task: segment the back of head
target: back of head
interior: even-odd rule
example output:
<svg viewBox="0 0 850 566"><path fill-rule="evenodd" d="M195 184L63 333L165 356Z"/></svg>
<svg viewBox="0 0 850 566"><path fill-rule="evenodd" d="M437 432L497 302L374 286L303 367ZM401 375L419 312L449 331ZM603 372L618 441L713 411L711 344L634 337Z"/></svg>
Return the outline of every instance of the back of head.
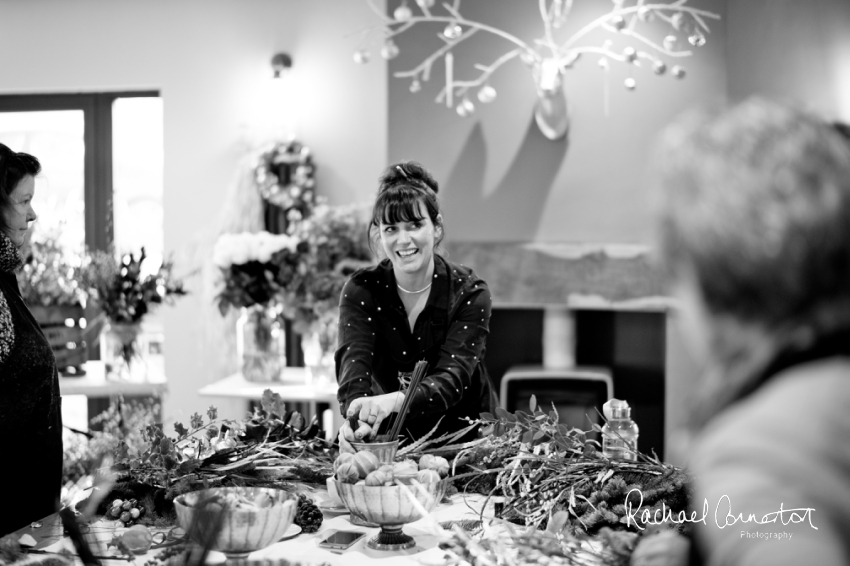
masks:
<svg viewBox="0 0 850 566"><path fill-rule="evenodd" d="M850 146L832 126L804 112L755 98L725 110L691 112L664 130L653 161L654 187L659 190L659 247L665 267L674 277L687 270L695 276L709 311L764 328L805 323L820 333L850 324Z"/></svg>
<svg viewBox="0 0 850 566"><path fill-rule="evenodd" d="M5 228L2 212L12 207L11 194L22 180L28 175L33 177L39 174L41 170L40 162L33 156L25 153L15 152L0 142L0 228Z"/></svg>
<svg viewBox="0 0 850 566"><path fill-rule="evenodd" d="M437 195L439 189L437 181L420 163L409 161L390 165L379 179L379 188L373 208L370 226L370 233L382 224L392 224L422 219L421 205L424 205L426 213L435 226L441 225L440 208ZM370 238L370 243L375 239L374 232Z"/></svg>

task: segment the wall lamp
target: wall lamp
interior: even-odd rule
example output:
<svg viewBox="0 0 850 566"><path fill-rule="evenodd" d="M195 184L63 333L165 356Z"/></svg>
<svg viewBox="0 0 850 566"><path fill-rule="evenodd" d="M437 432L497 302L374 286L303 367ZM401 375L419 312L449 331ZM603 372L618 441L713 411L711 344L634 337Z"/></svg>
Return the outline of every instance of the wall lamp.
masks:
<svg viewBox="0 0 850 566"><path fill-rule="evenodd" d="M274 73L274 78L280 78L282 73L292 67L292 59L287 53L278 53L273 56L271 62Z"/></svg>

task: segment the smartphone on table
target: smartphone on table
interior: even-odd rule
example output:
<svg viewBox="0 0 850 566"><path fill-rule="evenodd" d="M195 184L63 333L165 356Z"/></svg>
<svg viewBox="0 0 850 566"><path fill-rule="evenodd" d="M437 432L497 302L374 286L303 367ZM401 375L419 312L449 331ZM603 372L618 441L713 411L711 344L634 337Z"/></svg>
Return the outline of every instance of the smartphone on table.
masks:
<svg viewBox="0 0 850 566"><path fill-rule="evenodd" d="M334 550L345 550L351 547L359 540L367 534L363 532L351 531L332 531L326 538L319 543L319 547Z"/></svg>

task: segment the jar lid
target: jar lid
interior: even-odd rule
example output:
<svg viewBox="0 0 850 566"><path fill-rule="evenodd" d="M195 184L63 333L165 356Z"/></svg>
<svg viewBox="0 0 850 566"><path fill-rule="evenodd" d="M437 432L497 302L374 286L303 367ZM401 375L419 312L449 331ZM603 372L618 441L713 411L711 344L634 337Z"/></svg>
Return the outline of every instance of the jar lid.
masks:
<svg viewBox="0 0 850 566"><path fill-rule="evenodd" d="M611 413L611 418L615 419L630 418L630 408L628 402L624 400L615 399L611 399L609 403L610 403Z"/></svg>

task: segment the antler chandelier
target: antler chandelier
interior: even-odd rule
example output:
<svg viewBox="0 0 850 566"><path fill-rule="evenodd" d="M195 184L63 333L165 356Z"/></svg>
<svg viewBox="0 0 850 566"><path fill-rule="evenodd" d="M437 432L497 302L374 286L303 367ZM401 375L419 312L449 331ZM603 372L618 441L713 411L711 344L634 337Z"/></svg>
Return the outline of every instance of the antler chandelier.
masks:
<svg viewBox="0 0 850 566"><path fill-rule="evenodd" d="M354 61L367 64L371 54L365 46L376 29L382 34L380 53L385 60L394 59L400 52L393 38L420 24L438 24L443 28L439 34L444 44L411 69L393 73L396 78L410 79L410 92L421 91L422 82L430 80L433 63L442 58L445 64L445 84L434 101L454 109L462 118L475 112L474 98L485 104L493 101L498 94L488 79L505 63L518 57L530 68L537 95L534 112L536 123L546 137L552 140L562 138L570 127L563 85L564 74L584 55L598 55L600 68L607 70L612 62L635 66L650 65L656 75L669 74L680 79L685 77L685 69L676 63L668 68L668 61L692 56L692 51L682 46L700 47L705 44L709 28L705 20L721 18L718 14L688 6L686 0L663 3L638 0L631 6L624 0L614 0L612 9L560 41L556 37L569 19L574 0L539 0L539 11L543 26L543 36L528 42L500 28L464 18L460 10L461 0L443 3L439 14L433 0L415 0L416 11L404 0L391 17L382 12L372 0L365 0L382 21L381 25L362 31L360 48L354 53ZM453 49L481 31L504 38L510 48L488 64L475 64L478 76L464 80L455 76ZM580 45L581 39L598 29L630 39L633 44L615 52L610 37L598 45ZM641 33L638 28L654 20L662 21L670 26L670 31L660 44ZM624 80L624 88L632 91L637 86L633 77Z"/></svg>

